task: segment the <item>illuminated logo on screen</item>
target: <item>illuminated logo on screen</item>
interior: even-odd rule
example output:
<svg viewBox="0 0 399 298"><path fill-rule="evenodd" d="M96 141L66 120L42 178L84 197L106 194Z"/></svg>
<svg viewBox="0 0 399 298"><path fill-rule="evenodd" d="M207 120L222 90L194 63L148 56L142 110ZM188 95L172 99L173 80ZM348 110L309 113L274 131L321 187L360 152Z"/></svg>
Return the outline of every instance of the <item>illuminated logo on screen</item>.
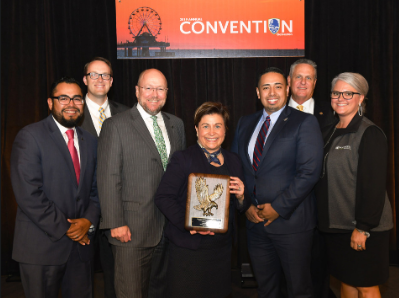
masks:
<svg viewBox="0 0 399 298"><path fill-rule="evenodd" d="M268 19L268 23L269 29L272 34L276 34L279 31L280 27L280 19L274 18L270 18L272 19Z"/></svg>

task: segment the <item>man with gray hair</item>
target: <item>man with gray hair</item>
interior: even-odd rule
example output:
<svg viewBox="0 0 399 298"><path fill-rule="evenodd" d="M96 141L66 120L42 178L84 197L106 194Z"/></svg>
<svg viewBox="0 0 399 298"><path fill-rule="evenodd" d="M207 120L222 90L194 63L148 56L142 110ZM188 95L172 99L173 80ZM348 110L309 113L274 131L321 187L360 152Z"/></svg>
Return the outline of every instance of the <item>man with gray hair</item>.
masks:
<svg viewBox="0 0 399 298"><path fill-rule="evenodd" d="M312 114L317 118L321 129L322 129L335 121L329 101L314 100L313 95L317 79L317 66L315 62L309 59L300 59L291 64L289 75L287 79L291 91L291 95L288 106L307 113Z"/></svg>
<svg viewBox="0 0 399 298"><path fill-rule="evenodd" d="M315 62L309 59L299 59L292 64L290 68L290 72L287 80L290 87L291 95L288 106L309 114L313 114L317 119L321 130L330 125L336 121L332 112L330 101L325 101L321 100L315 101L313 95L317 79L317 66ZM329 298L336 297L329 288L329 276L326 263L325 246L323 238L316 227L313 237L311 268L312 281L313 285L314 297ZM285 287L284 284L281 289L284 298Z"/></svg>

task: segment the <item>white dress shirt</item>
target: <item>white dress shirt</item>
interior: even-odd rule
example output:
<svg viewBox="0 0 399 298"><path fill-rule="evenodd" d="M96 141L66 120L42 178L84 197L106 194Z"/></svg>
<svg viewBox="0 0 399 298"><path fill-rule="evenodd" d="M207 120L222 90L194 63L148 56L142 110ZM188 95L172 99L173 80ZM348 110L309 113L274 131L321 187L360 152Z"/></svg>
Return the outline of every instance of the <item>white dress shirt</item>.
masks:
<svg viewBox="0 0 399 298"><path fill-rule="evenodd" d="M78 136L75 127L71 128L64 127L65 126L61 125L53 116L53 118L63 137L66 143L67 146L69 141L68 137L66 133L67 130L71 130L72 129L74 132L74 145L77 151L78 156L79 160L79 165L80 163L80 154Z"/></svg>
<svg viewBox="0 0 399 298"><path fill-rule="evenodd" d="M111 117L111 113L109 105L108 98L107 99L102 106L99 105L93 101L86 94L85 101L85 102L87 106L90 113L91 118L93 122L94 127L96 130L98 136L99 136L101 129L99 125L100 116L99 107L103 107L105 114L107 118Z"/></svg>
<svg viewBox="0 0 399 298"><path fill-rule="evenodd" d="M315 103L313 98L311 98L302 104L303 108L303 112L310 114L314 114L314 109ZM299 104L293 100L292 96L291 95L289 102L288 106L289 106L295 109L299 110L297 107Z"/></svg>
<svg viewBox="0 0 399 298"><path fill-rule="evenodd" d="M154 143L156 143L155 139L155 135L154 131L152 115L148 114L138 102L137 107L137 108L147 127L154 141ZM162 132L162 133L165 143L168 157L169 157L171 148L169 139L165 124L162 115L160 111L156 116L157 116L157 122Z"/></svg>
<svg viewBox="0 0 399 298"><path fill-rule="evenodd" d="M285 106L285 104L279 111L275 112L270 115L269 116L263 108L263 112L262 116L257 125L250 140L248 147L248 154L252 165L253 161L253 155L255 144L259 134L259 132L263 124L267 117L268 115L270 118L270 124L267 135L266 136L264 144L265 145L270 134L282 111L284 110Z"/></svg>

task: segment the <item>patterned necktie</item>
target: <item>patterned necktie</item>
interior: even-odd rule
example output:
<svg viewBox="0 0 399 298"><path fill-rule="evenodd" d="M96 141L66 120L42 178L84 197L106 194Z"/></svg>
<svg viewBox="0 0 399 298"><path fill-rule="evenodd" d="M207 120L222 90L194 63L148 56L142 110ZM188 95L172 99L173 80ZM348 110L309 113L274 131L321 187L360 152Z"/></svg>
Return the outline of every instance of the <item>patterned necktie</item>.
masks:
<svg viewBox="0 0 399 298"><path fill-rule="evenodd" d="M263 151L263 149L265 141L270 125L270 118L271 117L267 116L260 130L255 144L253 156L253 168L256 174L259 164ZM256 183L254 186L253 193L255 199L256 201Z"/></svg>
<svg viewBox="0 0 399 298"><path fill-rule="evenodd" d="M208 152L198 141L198 143L205 154L207 158L209 163L213 162L217 164L221 165L220 161L217 157L221 152L221 148L220 148L215 152L212 153Z"/></svg>
<svg viewBox="0 0 399 298"><path fill-rule="evenodd" d="M299 105L298 104L297 109L303 112L304 108L303 105Z"/></svg>
<svg viewBox="0 0 399 298"><path fill-rule="evenodd" d="M157 117L155 116L151 116L151 117L153 120L153 125L155 137L155 143L161 158L164 170L166 170L168 159L166 147L165 142L163 137L162 132L157 122Z"/></svg>
<svg viewBox="0 0 399 298"><path fill-rule="evenodd" d="M262 154L265 141L269 129L270 123L270 118L271 117L267 116L259 132L255 145L253 155L253 167L256 173L258 167Z"/></svg>
<svg viewBox="0 0 399 298"><path fill-rule="evenodd" d="M99 111L100 115L99 120L99 127L101 130L102 126L103 122L104 122L107 117L106 117L104 108L102 107L100 107L98 111Z"/></svg>
<svg viewBox="0 0 399 298"><path fill-rule="evenodd" d="M74 145L74 130L70 129L72 130L67 130L66 132L68 139L68 148L71 155L73 164L74 166L77 182L79 185L80 175L80 165L78 156L77 151Z"/></svg>

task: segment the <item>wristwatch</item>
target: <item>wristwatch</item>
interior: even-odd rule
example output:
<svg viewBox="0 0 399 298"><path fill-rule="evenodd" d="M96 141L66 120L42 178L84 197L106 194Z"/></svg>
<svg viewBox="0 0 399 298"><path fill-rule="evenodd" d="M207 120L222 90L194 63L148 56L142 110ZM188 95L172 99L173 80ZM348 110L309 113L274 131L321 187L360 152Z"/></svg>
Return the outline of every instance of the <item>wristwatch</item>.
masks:
<svg viewBox="0 0 399 298"><path fill-rule="evenodd" d="M89 229L88 234L89 236L94 235L95 231L95 229L94 225L91 225Z"/></svg>
<svg viewBox="0 0 399 298"><path fill-rule="evenodd" d="M367 236L368 239L370 237L370 233L356 228L357 231Z"/></svg>

